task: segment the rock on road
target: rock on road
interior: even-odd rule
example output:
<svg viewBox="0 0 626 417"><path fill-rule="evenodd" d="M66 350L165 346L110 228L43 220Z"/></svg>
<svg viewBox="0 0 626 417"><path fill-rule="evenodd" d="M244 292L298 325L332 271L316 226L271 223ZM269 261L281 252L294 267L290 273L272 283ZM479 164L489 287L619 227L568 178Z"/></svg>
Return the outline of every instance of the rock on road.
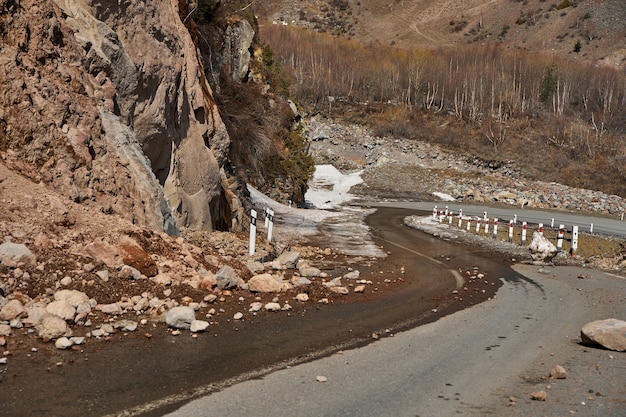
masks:
<svg viewBox="0 0 626 417"><path fill-rule="evenodd" d="M326 358L280 370L259 379L246 381L189 403L170 415L179 417L269 415L274 416L402 416L499 415L516 416L543 415L623 416L626 393L626 358L624 354L580 345L579 331L586 322L602 318L626 316L624 278L575 267L546 267L519 265L514 268L526 278L507 278L494 299L420 327L382 339L358 349L338 353ZM545 378L558 363L568 370L567 380L550 380ZM530 392L547 389L547 401L531 401Z"/></svg>

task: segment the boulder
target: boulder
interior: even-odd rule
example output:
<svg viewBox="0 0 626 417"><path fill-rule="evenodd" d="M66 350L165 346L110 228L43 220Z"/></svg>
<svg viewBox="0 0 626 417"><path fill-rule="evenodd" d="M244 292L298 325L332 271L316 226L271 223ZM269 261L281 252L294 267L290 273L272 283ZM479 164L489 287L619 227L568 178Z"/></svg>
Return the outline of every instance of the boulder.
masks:
<svg viewBox="0 0 626 417"><path fill-rule="evenodd" d="M170 327L178 329L190 329L192 323L195 319L195 313L193 308L184 306L177 306L169 310L166 315L166 324Z"/></svg>
<svg viewBox="0 0 626 417"><path fill-rule="evenodd" d="M597 344L607 349L617 351L626 351L626 321L619 320L614 318L595 321L585 324L581 330L581 338L583 344L593 345Z"/></svg>
<svg viewBox="0 0 626 417"><path fill-rule="evenodd" d="M260 292L264 293L275 292L279 292L290 288L290 284L275 276L271 274L267 273L253 276L247 283L250 291L253 292Z"/></svg>
<svg viewBox="0 0 626 417"><path fill-rule="evenodd" d="M533 260L543 262L549 262L555 257L558 252L557 248L551 243L548 239L538 232L534 232L532 240L529 247Z"/></svg>
<svg viewBox="0 0 626 417"><path fill-rule="evenodd" d="M53 340L65 336L71 336L72 332L68 326L65 320L55 315L50 314L50 315L43 317L40 322L36 325L36 329L38 333L39 337L45 340Z"/></svg>
<svg viewBox="0 0 626 417"><path fill-rule="evenodd" d="M300 258L300 253L296 251L292 251L290 252L286 252L282 254L272 261L272 268L278 270L290 269L294 269L297 263Z"/></svg>
<svg viewBox="0 0 626 417"><path fill-rule="evenodd" d="M209 326L209 324L207 321L199 320L193 320L190 326L190 331L194 333L198 332L202 332L206 330Z"/></svg>
<svg viewBox="0 0 626 417"><path fill-rule="evenodd" d="M48 304L46 308L47 312L55 315L65 320L69 321L73 320L76 313L75 307L70 304L67 300L61 300L59 301L54 301Z"/></svg>
<svg viewBox="0 0 626 417"><path fill-rule="evenodd" d="M217 283L217 287L222 290L236 287L242 280L241 279L233 268L227 265L225 265L215 274L215 278Z"/></svg>
<svg viewBox="0 0 626 417"><path fill-rule="evenodd" d="M0 245L0 263L11 267L15 267L21 263L33 266L36 262L36 256L23 244L18 244L11 242L5 242Z"/></svg>
<svg viewBox="0 0 626 417"><path fill-rule="evenodd" d="M67 300L69 304L75 307L81 304L89 304L89 297L83 292L76 290L71 290L66 289L55 292L54 299L57 301Z"/></svg>
<svg viewBox="0 0 626 417"><path fill-rule="evenodd" d="M10 321L16 318L21 317L26 315L26 311L22 303L18 300L12 300L5 304L0 311L0 321Z"/></svg>
<svg viewBox="0 0 626 417"><path fill-rule="evenodd" d="M315 267L309 266L303 266L299 268L299 272L300 276L305 277L316 277L320 276L321 272L321 270Z"/></svg>

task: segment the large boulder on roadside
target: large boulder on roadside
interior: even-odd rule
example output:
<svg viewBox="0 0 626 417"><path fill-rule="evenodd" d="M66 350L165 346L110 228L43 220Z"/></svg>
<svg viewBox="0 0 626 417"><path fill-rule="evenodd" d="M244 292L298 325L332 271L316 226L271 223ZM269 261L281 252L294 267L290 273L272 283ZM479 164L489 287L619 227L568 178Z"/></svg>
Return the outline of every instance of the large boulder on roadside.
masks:
<svg viewBox="0 0 626 417"><path fill-rule="evenodd" d="M63 289L63 290L56 291L53 298L57 301L67 300L70 305L77 307L81 304L89 303L89 297L83 292L76 290Z"/></svg>
<svg viewBox="0 0 626 417"><path fill-rule="evenodd" d="M619 320L614 318L595 321L585 324L581 330L581 338L583 344L593 345L597 344L602 346L607 349L617 351L626 351L626 321Z"/></svg>
<svg viewBox="0 0 626 417"><path fill-rule="evenodd" d="M557 248L551 243L548 239L538 232L534 232L532 240L529 247L531 254L532 259L536 261L545 262L549 262L555 257L558 252Z"/></svg>
<svg viewBox="0 0 626 417"><path fill-rule="evenodd" d="M195 312L192 307L182 306L177 306L169 310L166 315L166 324L170 327L178 329L190 329L192 324L195 320Z"/></svg>

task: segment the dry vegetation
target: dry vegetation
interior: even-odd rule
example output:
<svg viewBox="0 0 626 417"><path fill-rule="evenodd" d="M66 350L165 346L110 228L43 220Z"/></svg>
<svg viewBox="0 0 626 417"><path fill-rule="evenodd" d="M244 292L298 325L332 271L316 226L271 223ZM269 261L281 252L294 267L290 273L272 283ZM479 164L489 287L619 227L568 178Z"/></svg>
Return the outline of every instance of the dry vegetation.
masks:
<svg viewBox="0 0 626 417"><path fill-rule="evenodd" d="M286 25L266 25L261 34L276 56L293 77L291 93L309 112L324 112L376 127L379 135L398 135L441 143L447 146L497 160L515 160L525 167L527 176L626 196L626 78L623 72L611 67L597 67L546 54L508 51L498 46L441 47L433 50L365 46L359 42Z"/></svg>

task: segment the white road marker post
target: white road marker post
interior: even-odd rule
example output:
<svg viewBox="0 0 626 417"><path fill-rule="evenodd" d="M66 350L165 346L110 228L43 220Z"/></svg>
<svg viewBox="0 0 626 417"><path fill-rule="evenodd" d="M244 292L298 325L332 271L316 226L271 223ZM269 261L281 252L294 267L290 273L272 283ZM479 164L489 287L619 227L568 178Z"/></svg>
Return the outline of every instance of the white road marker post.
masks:
<svg viewBox="0 0 626 417"><path fill-rule="evenodd" d="M462 226L462 210L459 214L458 219L458 228L461 228Z"/></svg>
<svg viewBox="0 0 626 417"><path fill-rule="evenodd" d="M436 219L437 217L438 212L437 207L436 205L433 209L433 219Z"/></svg>
<svg viewBox="0 0 626 417"><path fill-rule="evenodd" d="M273 225L274 219L273 220L274 215L274 211L270 209L268 213L269 224L268 225L268 233L267 238L268 242L271 242L272 240Z"/></svg>
<svg viewBox="0 0 626 417"><path fill-rule="evenodd" d="M513 221L516 226L517 220L517 216L515 213Z"/></svg>
<svg viewBox="0 0 626 417"><path fill-rule="evenodd" d="M498 227L498 218L494 218L493 235L493 239L497 239Z"/></svg>
<svg viewBox="0 0 626 417"><path fill-rule="evenodd" d="M264 211L264 226L267 228L269 225L269 210L270 210L267 206Z"/></svg>
<svg viewBox="0 0 626 417"><path fill-rule="evenodd" d="M522 222L522 231L521 240L521 244L524 245L526 244L527 226L527 222L523 221L525 222Z"/></svg>
<svg viewBox="0 0 626 417"><path fill-rule="evenodd" d="M564 228L565 226L561 224L559 227L557 242L557 251L560 252L562 251L564 235Z"/></svg>
<svg viewBox="0 0 626 417"><path fill-rule="evenodd" d="M489 219L487 219L489 218L485 219L484 231L484 235L486 236L488 235L489 225Z"/></svg>
<svg viewBox="0 0 626 417"><path fill-rule="evenodd" d="M452 224L453 217L453 213L451 212L449 212L448 216L449 222L450 227Z"/></svg>
<svg viewBox="0 0 626 417"><path fill-rule="evenodd" d="M467 222L467 226L466 228L467 232L470 232L471 228L471 217L468 217Z"/></svg>
<svg viewBox="0 0 626 417"><path fill-rule="evenodd" d="M488 218L487 211L484 211L483 216L483 220L486 221L487 221Z"/></svg>
<svg viewBox="0 0 626 417"><path fill-rule="evenodd" d="M573 226L572 233L572 237L571 254L572 256L576 256L578 247L578 243L579 227L577 226Z"/></svg>
<svg viewBox="0 0 626 417"><path fill-rule="evenodd" d="M448 206L445 206L445 214L447 218L449 210Z"/></svg>
<svg viewBox="0 0 626 417"><path fill-rule="evenodd" d="M254 255L255 251L256 229L257 213L253 208L251 211L250 229L249 244L249 254L250 256Z"/></svg>
<svg viewBox="0 0 626 417"><path fill-rule="evenodd" d="M512 244L513 236L514 220L511 219L509 222L508 240L510 244L511 242Z"/></svg>
<svg viewBox="0 0 626 417"><path fill-rule="evenodd" d="M538 232L542 237L543 235L543 223L539 223L538 226Z"/></svg>
<svg viewBox="0 0 626 417"><path fill-rule="evenodd" d="M590 227L589 233L592 234L593 234L593 222L592 224L591 222Z"/></svg>
<svg viewBox="0 0 626 417"><path fill-rule="evenodd" d="M477 218L476 227L475 231L476 235L478 235L480 230L480 222L481 222L480 218Z"/></svg>
<svg viewBox="0 0 626 417"><path fill-rule="evenodd" d="M549 227L554 228L554 221L555 221L553 217L551 220L551 226Z"/></svg>

